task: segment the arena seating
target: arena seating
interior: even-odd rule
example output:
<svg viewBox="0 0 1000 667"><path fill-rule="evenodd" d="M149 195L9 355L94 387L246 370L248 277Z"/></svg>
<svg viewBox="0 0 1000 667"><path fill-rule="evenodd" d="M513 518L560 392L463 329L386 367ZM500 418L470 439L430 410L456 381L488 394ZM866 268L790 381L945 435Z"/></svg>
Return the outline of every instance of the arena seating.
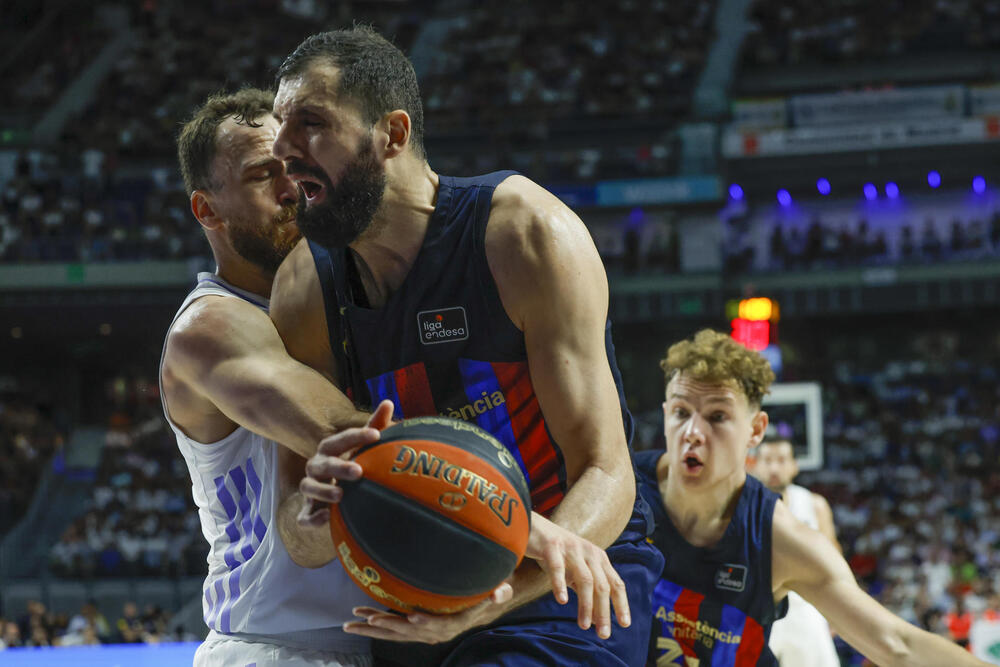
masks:
<svg viewBox="0 0 1000 667"><path fill-rule="evenodd" d="M61 451L65 437L53 421L52 408L42 391L21 386L17 378L5 377L0 388L0 537L24 514L33 496L43 468L51 463L54 455Z"/></svg>
<svg viewBox="0 0 1000 667"><path fill-rule="evenodd" d="M749 35L744 52L745 63L750 66L789 65L808 63L839 63L877 60L907 55L940 52L987 50L1000 44L1000 5L991 0L968 2L949 0L894 1L870 3L847 0L819 3L802 0L768 0L754 4L752 15L755 31Z"/></svg>

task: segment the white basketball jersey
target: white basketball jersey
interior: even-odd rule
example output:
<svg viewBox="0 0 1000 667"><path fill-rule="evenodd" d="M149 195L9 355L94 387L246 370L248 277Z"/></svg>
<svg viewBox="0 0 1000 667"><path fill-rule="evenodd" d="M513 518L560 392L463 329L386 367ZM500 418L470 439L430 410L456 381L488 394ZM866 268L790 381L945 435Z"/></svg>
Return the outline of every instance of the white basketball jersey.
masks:
<svg viewBox="0 0 1000 667"><path fill-rule="evenodd" d="M818 610L794 592L788 592L789 605L787 615L773 624L769 645L781 665L809 665L813 667L839 667L839 661L832 640L828 623ZM785 490L784 501L795 518L816 530L820 530L812 493L808 489L791 483Z"/></svg>
<svg viewBox="0 0 1000 667"><path fill-rule="evenodd" d="M812 494L808 489L791 483L785 490L784 499L791 512L795 518L809 526L815 530L819 530L818 516L816 515L814 499Z"/></svg>
<svg viewBox="0 0 1000 667"><path fill-rule="evenodd" d="M338 627L353 619L351 607L373 603L347 576L337 559L318 569L303 568L292 561L274 523L278 500L277 465L278 444L241 427L215 443L200 443L186 436L170 419L164 403L164 411L191 476L193 498L198 507L202 530L209 544L208 573L203 588L204 619L209 628L223 634L273 635L331 629L336 640L321 642L328 648L342 645L344 651L364 650L368 641L342 632ZM228 284L215 274L199 273L197 285L182 304L174 320L196 299L210 295L242 299L266 311L268 300Z"/></svg>

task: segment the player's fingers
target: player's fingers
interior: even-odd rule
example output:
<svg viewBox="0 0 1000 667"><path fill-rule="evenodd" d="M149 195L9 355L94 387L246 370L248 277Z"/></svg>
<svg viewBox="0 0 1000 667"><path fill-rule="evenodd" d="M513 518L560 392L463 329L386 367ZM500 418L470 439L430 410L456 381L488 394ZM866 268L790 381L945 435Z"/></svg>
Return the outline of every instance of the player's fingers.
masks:
<svg viewBox="0 0 1000 667"><path fill-rule="evenodd" d="M314 507L312 503L307 503L300 511L297 517L297 523L302 526L307 527L317 527L329 524L330 517L330 513L327 505L323 505Z"/></svg>
<svg viewBox="0 0 1000 667"><path fill-rule="evenodd" d="M335 503L341 500L343 492L342 488L338 486L321 482L310 477L304 477L299 484L299 491L306 499L323 503Z"/></svg>
<svg viewBox="0 0 1000 667"><path fill-rule="evenodd" d="M594 624L597 630L598 636L605 639L610 637L611 627L610 597L611 587L600 559L594 558L588 561L591 571L594 575Z"/></svg>
<svg viewBox="0 0 1000 667"><path fill-rule="evenodd" d="M386 428L391 424L394 411L394 403L387 399L380 402L375 411L368 420L368 426L375 429L382 430Z"/></svg>
<svg viewBox="0 0 1000 667"><path fill-rule="evenodd" d="M611 601L614 607L615 613L618 623L622 627L629 627L631 623L630 609L629 604L626 585L618 573L608 560L605 566L611 588Z"/></svg>
<svg viewBox="0 0 1000 667"><path fill-rule="evenodd" d="M489 603L502 604L512 599L513 591L511 584L507 582L503 582L492 591L490 596L486 602Z"/></svg>
<svg viewBox="0 0 1000 667"><path fill-rule="evenodd" d="M380 614L384 614L388 613L384 609L380 609L364 606L360 606L352 608L352 614L359 617L368 618Z"/></svg>
<svg viewBox="0 0 1000 667"><path fill-rule="evenodd" d="M352 481L361 477L363 470L360 464L334 456L329 456L318 454L308 460L305 467L306 479L311 478L323 482L328 482L332 480L345 480Z"/></svg>
<svg viewBox="0 0 1000 667"><path fill-rule="evenodd" d="M545 551L545 570L548 572L553 593L556 599L559 604L566 604L569 600L566 579L566 565L563 553L557 544L550 544Z"/></svg>
<svg viewBox="0 0 1000 667"><path fill-rule="evenodd" d="M317 449L317 453L333 456L338 456L357 447L377 441L380 437L378 429L367 426L366 427L345 429L320 441Z"/></svg>
<svg viewBox="0 0 1000 667"><path fill-rule="evenodd" d="M578 605L578 623L580 628L585 630L590 628L592 624L593 614L594 588L594 576L581 554L575 549L567 553L566 557L567 571L571 584L577 595Z"/></svg>
<svg viewBox="0 0 1000 667"><path fill-rule="evenodd" d="M371 625L364 621L351 621L346 623L342 627L343 631L351 634L363 636L373 639L398 642L401 641L413 641L413 637L403 636L393 630L383 628Z"/></svg>

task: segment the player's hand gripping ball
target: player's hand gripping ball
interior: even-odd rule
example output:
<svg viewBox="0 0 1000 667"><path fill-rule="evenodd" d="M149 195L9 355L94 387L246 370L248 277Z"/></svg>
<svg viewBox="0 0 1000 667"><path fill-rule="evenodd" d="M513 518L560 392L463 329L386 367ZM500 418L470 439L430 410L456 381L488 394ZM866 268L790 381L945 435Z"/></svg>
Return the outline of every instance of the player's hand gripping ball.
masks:
<svg viewBox="0 0 1000 667"><path fill-rule="evenodd" d="M508 449L483 429L463 421L436 417L407 419L382 431L380 440L357 450L353 457L364 469L364 476L355 482L340 482L344 497L330 507L330 526L337 555L348 574L373 600L401 612L453 613L472 606L485 598L512 573L524 556L530 531L531 500L525 477Z"/></svg>

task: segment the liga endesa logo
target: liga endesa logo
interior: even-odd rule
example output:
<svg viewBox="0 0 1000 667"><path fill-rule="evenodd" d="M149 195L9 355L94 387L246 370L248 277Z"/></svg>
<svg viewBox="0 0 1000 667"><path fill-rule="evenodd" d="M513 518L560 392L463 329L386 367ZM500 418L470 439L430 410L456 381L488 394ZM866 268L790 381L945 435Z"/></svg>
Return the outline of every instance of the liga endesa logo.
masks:
<svg viewBox="0 0 1000 667"><path fill-rule="evenodd" d="M419 338L422 344L433 344L464 340L469 338L469 328L464 307L452 307L442 309L423 311L417 313Z"/></svg>

